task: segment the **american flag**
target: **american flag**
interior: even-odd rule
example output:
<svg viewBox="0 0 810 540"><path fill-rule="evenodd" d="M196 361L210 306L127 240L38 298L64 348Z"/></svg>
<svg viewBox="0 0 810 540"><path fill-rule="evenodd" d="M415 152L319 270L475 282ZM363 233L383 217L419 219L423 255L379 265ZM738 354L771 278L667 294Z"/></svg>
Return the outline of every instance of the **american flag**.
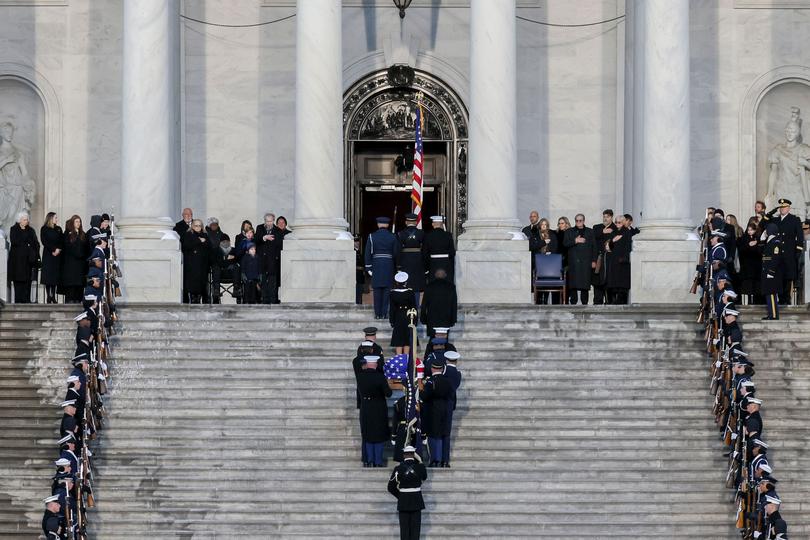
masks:
<svg viewBox="0 0 810 540"><path fill-rule="evenodd" d="M422 229L422 222L423 170L423 150L422 129L421 129L423 117L421 103L418 104L417 111L417 115L415 121L415 142L413 162L413 175L411 199L412 199L412 212L416 215L417 227Z"/></svg>

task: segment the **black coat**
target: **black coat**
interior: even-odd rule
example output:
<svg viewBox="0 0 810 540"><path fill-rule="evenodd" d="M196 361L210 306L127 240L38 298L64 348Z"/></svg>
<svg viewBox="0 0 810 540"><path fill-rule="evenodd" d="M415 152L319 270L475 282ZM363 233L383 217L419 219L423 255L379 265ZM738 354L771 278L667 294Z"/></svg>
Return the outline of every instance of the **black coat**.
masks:
<svg viewBox="0 0 810 540"><path fill-rule="evenodd" d="M411 340L409 325L409 319L407 315L408 310L416 308L414 292L412 288L404 288L402 289L392 289L390 293L389 321L392 328L391 346L395 347L410 346Z"/></svg>
<svg viewBox="0 0 810 540"><path fill-rule="evenodd" d="M86 283L86 279L88 267L86 259L89 255L87 240L82 240L77 234L71 234L66 232L64 236L64 248L62 260L61 285L65 287L83 287Z"/></svg>
<svg viewBox="0 0 810 540"><path fill-rule="evenodd" d="M399 491L402 489L408 489L421 488L422 484L427 478L427 473L425 465L418 462L414 459L407 459L394 468L388 482L388 491L398 499L397 508L398 512L414 512L424 510L425 506L421 491L405 492Z"/></svg>
<svg viewBox="0 0 810 540"><path fill-rule="evenodd" d="M572 289L588 290L591 285L591 276L593 272L592 263L596 263L598 252L593 230L587 227L580 229L574 227L567 230L564 237L564 244L568 251L568 286ZM585 243L576 243L576 239L580 236L585 237Z"/></svg>
<svg viewBox="0 0 810 540"><path fill-rule="evenodd" d="M208 227L205 230L208 241L210 252L210 262L211 266L223 266L225 263L225 254L219 245L224 241L230 241L230 237L220 229L215 232Z"/></svg>
<svg viewBox="0 0 810 540"><path fill-rule="evenodd" d="M391 396L392 392L385 375L375 370L363 369L357 376L358 390L361 398L360 409L360 419L361 435L364 442L377 443L388 441L390 437L390 432L388 418L388 407L386 398Z"/></svg>
<svg viewBox="0 0 810 540"><path fill-rule="evenodd" d="M260 261L260 269L263 274L274 275L276 267L275 262L280 250L280 240L276 235L276 226L271 226L268 231L268 227L263 223L257 226L254 240L257 246L257 255ZM264 240L265 235L273 235L275 240Z"/></svg>
<svg viewBox="0 0 810 540"><path fill-rule="evenodd" d="M608 289L620 289L629 290L631 286L631 269L630 256L632 249L632 236L631 232L624 228L614 229L616 231L608 242L611 251L605 253L605 257L604 261L606 276L606 284Z"/></svg>
<svg viewBox="0 0 810 540"><path fill-rule="evenodd" d="M11 227L10 232L10 248L8 262L8 279L12 281L30 282L32 278L32 270L39 260L39 243L33 229L29 226L23 230L18 223Z"/></svg>
<svg viewBox="0 0 810 540"><path fill-rule="evenodd" d="M421 395L424 406L422 410L422 424L423 430L429 437L441 438L449 435L448 411L451 410L454 390L450 380L442 374L431 375L425 382L424 389Z"/></svg>
<svg viewBox="0 0 810 540"><path fill-rule="evenodd" d="M443 268L447 273L447 278L449 282L454 282L455 252L455 248L453 239L450 233L442 229L434 229L426 235L422 245L422 252L424 268L429 272L429 279L433 279L436 271Z"/></svg>
<svg viewBox="0 0 810 540"><path fill-rule="evenodd" d="M172 229L182 238L183 236L190 228L189 224L182 220L179 220Z"/></svg>
<svg viewBox="0 0 810 540"><path fill-rule="evenodd" d="M760 281L761 293L764 295L775 294L779 294L783 293L784 260L781 254L782 246L777 237L772 237L769 241L765 243L763 250Z"/></svg>
<svg viewBox="0 0 810 540"><path fill-rule="evenodd" d="M778 215L771 219L778 225L779 231L778 237L781 242L781 255L783 259L784 279L789 280L795 280L798 276L798 263L797 254L803 254L804 239L801 222L800 218L793 214L788 214L781 219Z"/></svg>
<svg viewBox="0 0 810 540"><path fill-rule="evenodd" d="M756 237L745 233L737 240L737 249L740 265L740 269L739 276L741 284L740 294L759 294L759 289L762 261L762 247ZM756 242L753 247L748 244L752 241Z"/></svg>
<svg viewBox="0 0 810 540"><path fill-rule="evenodd" d="M422 251L422 247L424 239L424 232L416 227L410 226L396 233L400 244L400 248L397 261L397 268L402 271L406 272L409 276L407 284L411 288L417 291L423 291L425 284L425 266Z"/></svg>
<svg viewBox="0 0 810 540"><path fill-rule="evenodd" d="M453 327L457 321L457 296L454 284L445 279L436 279L429 283L426 287L420 308L420 321L427 326L429 331L436 327Z"/></svg>
<svg viewBox="0 0 810 540"><path fill-rule="evenodd" d="M184 289L187 293L196 295L205 293L207 285L207 279L210 261L210 250L206 234L201 232L199 233L189 230L181 237L181 246L183 254L183 285Z"/></svg>
<svg viewBox="0 0 810 540"><path fill-rule="evenodd" d="M42 269L40 281L45 285L50 286L55 286L59 285L60 281L62 254L54 256L53 253L56 249L64 249L64 235L60 226L56 225L52 228L43 225L40 231L40 237L42 244Z"/></svg>

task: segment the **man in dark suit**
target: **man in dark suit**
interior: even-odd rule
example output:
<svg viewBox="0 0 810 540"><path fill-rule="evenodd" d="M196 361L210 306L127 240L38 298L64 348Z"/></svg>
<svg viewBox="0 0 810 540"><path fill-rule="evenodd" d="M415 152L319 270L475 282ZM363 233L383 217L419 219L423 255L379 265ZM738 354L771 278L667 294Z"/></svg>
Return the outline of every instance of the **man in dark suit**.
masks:
<svg viewBox="0 0 810 540"><path fill-rule="evenodd" d="M182 239L183 234L190 229L193 218L193 212L191 208L184 208L182 212L182 220L178 221L175 225L173 229Z"/></svg>

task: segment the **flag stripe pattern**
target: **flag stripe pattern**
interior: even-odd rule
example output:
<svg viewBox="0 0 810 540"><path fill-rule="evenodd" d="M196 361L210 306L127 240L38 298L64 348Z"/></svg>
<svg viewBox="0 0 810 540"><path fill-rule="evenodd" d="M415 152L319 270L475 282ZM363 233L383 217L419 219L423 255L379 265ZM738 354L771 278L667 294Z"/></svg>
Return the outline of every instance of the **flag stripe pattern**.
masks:
<svg viewBox="0 0 810 540"><path fill-rule="evenodd" d="M417 108L417 113L415 123L415 142L414 149L412 191L411 195L412 203L412 212L416 215L417 227L422 229L422 223L423 169L423 151L422 128L423 115L421 104Z"/></svg>

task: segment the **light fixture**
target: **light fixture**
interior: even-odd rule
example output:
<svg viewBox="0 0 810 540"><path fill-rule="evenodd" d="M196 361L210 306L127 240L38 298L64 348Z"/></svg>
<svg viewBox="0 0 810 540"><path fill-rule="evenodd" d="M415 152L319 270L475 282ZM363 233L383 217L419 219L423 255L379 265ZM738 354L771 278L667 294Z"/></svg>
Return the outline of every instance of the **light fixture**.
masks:
<svg viewBox="0 0 810 540"><path fill-rule="evenodd" d="M408 7L411 4L412 0L393 0L394 4L399 10L399 15L401 19L405 19L405 12Z"/></svg>

